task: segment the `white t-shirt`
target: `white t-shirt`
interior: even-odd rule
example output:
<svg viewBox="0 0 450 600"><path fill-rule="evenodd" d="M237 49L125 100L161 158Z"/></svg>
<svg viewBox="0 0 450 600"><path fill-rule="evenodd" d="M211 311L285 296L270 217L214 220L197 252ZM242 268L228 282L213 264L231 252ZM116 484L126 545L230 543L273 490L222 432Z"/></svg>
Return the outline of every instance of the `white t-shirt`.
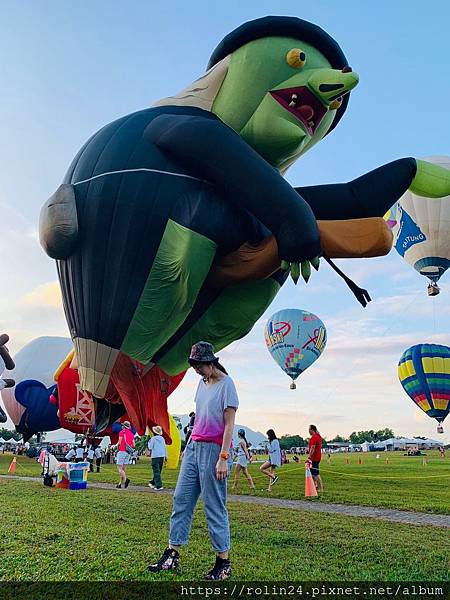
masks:
<svg viewBox="0 0 450 600"><path fill-rule="evenodd" d="M270 462L272 466L281 466L281 453L279 441L278 439L275 439L270 442L269 449L269 462Z"/></svg>
<svg viewBox="0 0 450 600"><path fill-rule="evenodd" d="M94 458L94 450L92 448L89 448L88 452L87 450L87 459L89 460L93 460Z"/></svg>
<svg viewBox="0 0 450 600"><path fill-rule="evenodd" d="M102 452L100 447L96 447L95 451L94 452L96 458L102 458Z"/></svg>
<svg viewBox="0 0 450 600"><path fill-rule="evenodd" d="M70 460L77 455L74 449L70 449L68 453L66 454L65 458L66 460Z"/></svg>
<svg viewBox="0 0 450 600"><path fill-rule="evenodd" d="M225 427L224 413L225 409L229 407L237 409L239 405L238 395L233 381L230 376L225 375L221 380L214 384L208 385L202 380L200 380L195 397L196 409L195 421L191 437L195 441L207 441L216 443L222 446L223 434Z"/></svg>
<svg viewBox="0 0 450 600"><path fill-rule="evenodd" d="M167 452L166 445L165 441L163 437L159 435L155 435L148 441L148 448L151 452L151 458L161 458L159 457L167 458Z"/></svg>
<svg viewBox="0 0 450 600"><path fill-rule="evenodd" d="M76 458L83 458L84 456L84 448L80 448L79 446L76 450Z"/></svg>

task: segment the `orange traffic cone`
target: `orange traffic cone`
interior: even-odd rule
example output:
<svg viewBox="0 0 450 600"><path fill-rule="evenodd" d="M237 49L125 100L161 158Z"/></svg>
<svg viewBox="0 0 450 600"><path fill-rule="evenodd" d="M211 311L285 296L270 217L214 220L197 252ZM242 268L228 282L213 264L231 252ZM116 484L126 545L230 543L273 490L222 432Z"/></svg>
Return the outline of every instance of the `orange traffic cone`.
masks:
<svg viewBox="0 0 450 600"><path fill-rule="evenodd" d="M362 464L362 460L360 457L358 460L358 464L361 465Z"/></svg>
<svg viewBox="0 0 450 600"><path fill-rule="evenodd" d="M16 466L17 462L16 457L14 457L8 469L8 473L12 475L16 472Z"/></svg>
<svg viewBox="0 0 450 600"><path fill-rule="evenodd" d="M385 460L385 464L388 465L389 464L389 460L387 457Z"/></svg>
<svg viewBox="0 0 450 600"><path fill-rule="evenodd" d="M311 465L311 461L305 461L305 497L317 497L318 495L317 490L312 477L310 469Z"/></svg>
<svg viewBox="0 0 450 600"><path fill-rule="evenodd" d="M346 464L350 464L350 462L349 458L346 458Z"/></svg>

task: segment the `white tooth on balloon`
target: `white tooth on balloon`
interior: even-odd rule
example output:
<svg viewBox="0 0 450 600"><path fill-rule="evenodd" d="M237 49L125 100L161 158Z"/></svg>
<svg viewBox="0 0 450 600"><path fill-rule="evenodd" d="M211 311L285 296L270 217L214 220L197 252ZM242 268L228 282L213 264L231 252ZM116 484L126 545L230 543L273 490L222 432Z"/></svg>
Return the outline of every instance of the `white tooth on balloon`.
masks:
<svg viewBox="0 0 450 600"><path fill-rule="evenodd" d="M296 105L295 101L293 100L289 103L289 107L295 107Z"/></svg>

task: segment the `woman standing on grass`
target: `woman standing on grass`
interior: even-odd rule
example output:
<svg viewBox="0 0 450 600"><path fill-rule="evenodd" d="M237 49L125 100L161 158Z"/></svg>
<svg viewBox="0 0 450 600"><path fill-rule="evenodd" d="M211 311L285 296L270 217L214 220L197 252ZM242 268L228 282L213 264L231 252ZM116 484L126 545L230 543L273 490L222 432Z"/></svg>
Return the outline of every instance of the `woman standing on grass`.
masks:
<svg viewBox="0 0 450 600"><path fill-rule="evenodd" d="M269 441L269 459L260 466L260 471L267 476L270 480L268 491L271 491L272 486L277 482L278 476L274 473L277 467L281 466L281 454L280 445L275 433L273 429L269 429L266 433Z"/></svg>
<svg viewBox="0 0 450 600"><path fill-rule="evenodd" d="M126 473L127 466L130 462L131 454L130 450L134 447L134 435L131 430L131 425L129 421L124 421L122 424L122 429L119 434L118 451L116 457L116 461L120 479L119 483L116 486L116 488L122 488L122 483L124 488L128 487L130 481Z"/></svg>
<svg viewBox="0 0 450 600"><path fill-rule="evenodd" d="M192 347L189 363L201 377L197 388L195 400L196 406L195 421L190 440L185 449L173 500L173 510L170 521L169 544L159 560L147 568L151 572L178 569L180 562L180 547L188 543L194 510L200 494L203 501L210 540L216 555L215 565L204 577L208 580L218 580L227 579L231 574L229 555L230 545L230 532L226 502L229 449L232 438L236 412L239 403L237 394L233 381L214 355L213 346L207 342L199 342Z"/></svg>
<svg viewBox="0 0 450 600"><path fill-rule="evenodd" d="M235 469L235 475L234 482L232 488L233 492L237 489L238 481L239 480L241 471L243 472L252 490L256 490L254 483L250 474L248 470L248 465L251 460L250 454L248 448L249 446L245 436L245 429L238 429L238 438L239 438L237 450L237 463Z"/></svg>

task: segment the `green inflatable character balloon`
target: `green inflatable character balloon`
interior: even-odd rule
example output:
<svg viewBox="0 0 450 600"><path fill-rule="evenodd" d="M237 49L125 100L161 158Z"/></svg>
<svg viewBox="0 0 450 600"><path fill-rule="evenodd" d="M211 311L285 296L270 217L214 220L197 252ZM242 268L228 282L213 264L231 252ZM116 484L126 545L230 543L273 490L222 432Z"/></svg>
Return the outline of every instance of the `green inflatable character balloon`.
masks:
<svg viewBox="0 0 450 600"><path fill-rule="evenodd" d="M320 255L327 255L327 236L339 231L343 221L379 219L411 185L428 193L431 186L438 196L450 193L449 176L409 157L396 161L348 183L294 188L282 177L288 167L338 126L358 79L337 42L318 26L297 18L271 16L245 23L223 39L210 58L207 72L184 91L105 126L86 143L74 160L61 186L42 209L40 228L41 242L48 254L57 260L67 319L76 350L81 386L99 398L110 397L110 380L119 380L118 365L129 360L145 373L155 366L170 378L186 369L191 344L206 339L218 350L246 334L269 305L289 274L309 280L311 266L318 268ZM264 267L248 275L244 253L258 250L272 252ZM372 256L390 250L385 248L354 255ZM334 252L336 257L354 254Z"/></svg>

